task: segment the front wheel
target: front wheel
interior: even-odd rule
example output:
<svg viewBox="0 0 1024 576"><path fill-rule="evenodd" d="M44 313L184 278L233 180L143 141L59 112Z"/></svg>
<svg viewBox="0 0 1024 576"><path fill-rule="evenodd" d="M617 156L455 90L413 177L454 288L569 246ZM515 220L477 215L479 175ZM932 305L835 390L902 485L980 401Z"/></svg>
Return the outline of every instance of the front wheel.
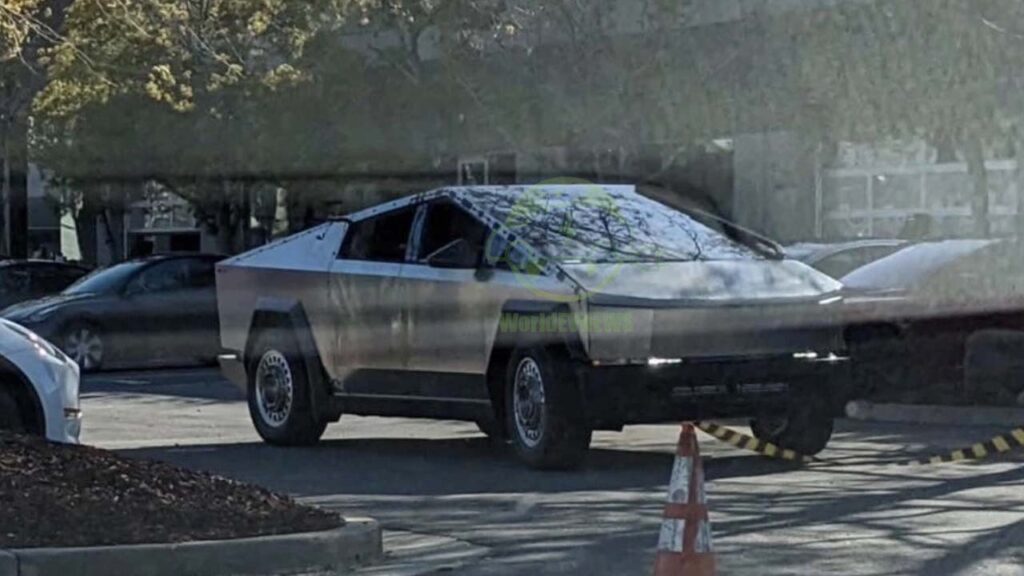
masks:
<svg viewBox="0 0 1024 576"><path fill-rule="evenodd" d="M795 396L784 410L761 415L751 420L750 425L753 434L757 439L774 444L782 448L792 450L802 455L813 456L825 449L833 434L834 418L829 408L829 403L820 394L806 393Z"/></svg>
<svg viewBox="0 0 1024 576"><path fill-rule="evenodd" d="M506 427L514 449L520 458L532 467L539 469L569 469L577 467L583 462L591 441L592 432L581 415L582 403L566 361L551 350L539 347L516 349L511 356L506 375L505 398Z"/></svg>
<svg viewBox="0 0 1024 576"><path fill-rule="evenodd" d="M263 440L272 445L291 446L312 445L319 441L326 428L327 422L313 413L310 397L310 384L302 361L291 338L266 334L260 336L253 350L253 359L249 369L248 403L250 415L256 429Z"/></svg>

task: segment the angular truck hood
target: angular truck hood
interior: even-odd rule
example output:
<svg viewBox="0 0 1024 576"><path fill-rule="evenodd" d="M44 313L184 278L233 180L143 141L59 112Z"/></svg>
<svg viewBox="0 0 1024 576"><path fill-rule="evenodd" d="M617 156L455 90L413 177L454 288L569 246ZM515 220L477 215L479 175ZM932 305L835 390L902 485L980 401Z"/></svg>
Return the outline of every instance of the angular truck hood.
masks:
<svg viewBox="0 0 1024 576"><path fill-rule="evenodd" d="M588 292L588 299L594 303L612 303L661 306L716 304L751 304L778 301L811 300L835 293L842 287L839 282L799 262L788 260L737 260L733 261L711 261L611 264L584 264L564 265L562 269Z"/></svg>
<svg viewBox="0 0 1024 576"><path fill-rule="evenodd" d="M810 351L826 354L843 350L842 327L838 313L842 308L838 282L797 261L729 261L620 265L616 268L571 266L566 271L586 289L590 323L588 336L590 357L599 360L650 358L728 358L739 359L763 356L789 356Z"/></svg>

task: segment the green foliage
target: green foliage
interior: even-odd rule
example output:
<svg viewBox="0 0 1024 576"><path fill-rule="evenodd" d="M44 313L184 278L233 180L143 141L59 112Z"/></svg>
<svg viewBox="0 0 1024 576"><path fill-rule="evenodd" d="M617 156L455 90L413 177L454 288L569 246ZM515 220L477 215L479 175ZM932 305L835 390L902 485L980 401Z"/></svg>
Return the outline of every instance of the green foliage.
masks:
<svg viewBox="0 0 1024 576"><path fill-rule="evenodd" d="M23 46L33 31L40 25L37 12L39 5L39 0L5 0L0 6L0 61L16 58L22 51Z"/></svg>
<svg viewBox="0 0 1024 576"><path fill-rule="evenodd" d="M642 158L650 143L687 143L757 130L796 129L820 139L874 141L908 137L948 140L975 159L986 141L1016 136L1024 108L1014 83L1024 63L1024 5L1017 0L876 0L840 3L827 10L750 15L742 21L707 27L685 27L691 2L643 1L644 31L627 35L617 28L614 0L313 0L305 3L282 0L76 0L66 18L66 40L46 54L50 81L36 102L36 152L45 165L73 178L101 175L132 179L159 179L193 201L202 215L220 219L239 205L239 180L262 180L298 191L298 179L378 170L435 169L434 160L464 151L513 150L530 152L550 145L595 151L615 149Z"/></svg>
<svg viewBox="0 0 1024 576"><path fill-rule="evenodd" d="M39 112L52 115L69 115L91 104L103 104L120 95L145 95L180 112L196 111L216 116L230 112L219 105L215 95L223 91L255 92L278 89L302 79L302 73L292 65L319 30L337 25L345 3L340 0L289 2L282 0L183 0L168 2L151 2L143 0L78 0L70 8L66 19L66 40L49 54L50 83L38 101Z"/></svg>

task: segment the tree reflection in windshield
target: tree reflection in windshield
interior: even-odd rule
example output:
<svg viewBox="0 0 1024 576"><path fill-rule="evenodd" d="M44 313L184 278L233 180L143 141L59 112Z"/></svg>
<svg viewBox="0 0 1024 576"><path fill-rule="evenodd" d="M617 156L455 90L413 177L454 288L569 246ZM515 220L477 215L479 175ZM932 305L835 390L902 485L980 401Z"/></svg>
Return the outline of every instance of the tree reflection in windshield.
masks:
<svg viewBox="0 0 1024 576"><path fill-rule="evenodd" d="M592 186L583 188L583 192L558 187L518 188L510 192L482 188L473 190L474 199L492 216L552 260L568 264L750 259L760 257L754 251L735 242L684 214L639 195L625 188Z"/></svg>

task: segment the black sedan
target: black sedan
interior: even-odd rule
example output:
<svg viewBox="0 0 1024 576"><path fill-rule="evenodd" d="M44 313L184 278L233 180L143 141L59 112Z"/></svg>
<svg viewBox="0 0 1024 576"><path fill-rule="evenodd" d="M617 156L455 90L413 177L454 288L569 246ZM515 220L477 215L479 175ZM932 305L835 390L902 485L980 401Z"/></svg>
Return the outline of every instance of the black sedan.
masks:
<svg viewBox="0 0 1024 576"><path fill-rule="evenodd" d="M87 268L73 264L39 260L8 260L0 262L0 309L25 301L34 299L60 292L90 272Z"/></svg>
<svg viewBox="0 0 1024 576"><path fill-rule="evenodd" d="M19 304L0 312L0 316L26 326L59 346L87 372L105 368L128 368L176 365L215 360L218 349L219 331L215 287L215 265L219 258L211 255L173 255L150 257L121 263L86 276L58 295Z"/></svg>

